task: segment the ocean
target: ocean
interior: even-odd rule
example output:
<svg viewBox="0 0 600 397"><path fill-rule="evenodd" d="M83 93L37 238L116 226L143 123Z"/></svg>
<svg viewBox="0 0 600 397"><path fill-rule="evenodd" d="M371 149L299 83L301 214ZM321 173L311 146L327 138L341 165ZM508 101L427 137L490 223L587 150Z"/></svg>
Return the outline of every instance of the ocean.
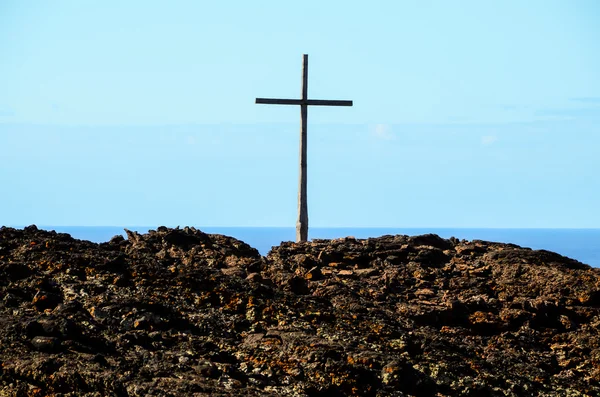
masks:
<svg viewBox="0 0 600 397"><path fill-rule="evenodd" d="M543 249L555 252L595 267L600 267L600 229L521 229L449 228L311 228L309 232L309 238L324 238L329 239L350 236L361 238L375 237L390 234L418 235L429 233L433 233L445 238L453 237L470 240L476 239L496 242L511 243L534 249ZM272 246L278 245L283 241L295 241L295 228L279 227L196 227L204 232L232 236L245 242L257 249L262 255L266 255ZM122 227L105 226L101 227L69 226L39 226L40 228L59 232L68 233L75 238L99 242L104 242L116 235L126 236ZM127 229L144 233L157 227L127 227Z"/></svg>

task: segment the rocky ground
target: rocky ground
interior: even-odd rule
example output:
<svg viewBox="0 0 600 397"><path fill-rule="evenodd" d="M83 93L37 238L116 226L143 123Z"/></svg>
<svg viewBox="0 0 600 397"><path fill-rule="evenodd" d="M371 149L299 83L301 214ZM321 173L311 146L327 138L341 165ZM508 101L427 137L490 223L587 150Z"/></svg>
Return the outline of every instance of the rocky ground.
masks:
<svg viewBox="0 0 600 397"><path fill-rule="evenodd" d="M309 243L283 243L264 257L242 241L197 230L160 228L143 235L132 232L102 244L72 239L69 235L39 230L34 226L22 229L0 228L0 396L194 396L326 396L347 395L384 396L600 396L600 270L547 251L535 251L513 245L478 241L446 240L434 235L384 237L368 239L315 240Z"/></svg>

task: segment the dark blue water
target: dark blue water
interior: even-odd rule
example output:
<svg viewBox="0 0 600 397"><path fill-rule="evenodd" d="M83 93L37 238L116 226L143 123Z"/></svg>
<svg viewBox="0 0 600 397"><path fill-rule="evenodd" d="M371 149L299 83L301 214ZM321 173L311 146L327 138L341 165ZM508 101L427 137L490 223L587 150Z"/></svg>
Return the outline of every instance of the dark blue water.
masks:
<svg viewBox="0 0 600 397"><path fill-rule="evenodd" d="M477 239L497 242L510 243L534 249L543 249L556 252L565 256L573 258L595 267L600 267L600 229L502 229L430 228L311 228L309 238L336 238L350 236L361 238L375 237L388 234L394 234L417 235L429 233L434 233L446 238L453 237L470 240ZM234 237L244 241L257 249L264 255L274 246L278 245L283 241L295 241L295 228L247 227L197 227L204 232L222 234ZM71 234L75 238L99 242L107 241L116 234L125 235L122 227L91 227L41 226L40 228ZM146 233L151 227L128 227L128 229Z"/></svg>

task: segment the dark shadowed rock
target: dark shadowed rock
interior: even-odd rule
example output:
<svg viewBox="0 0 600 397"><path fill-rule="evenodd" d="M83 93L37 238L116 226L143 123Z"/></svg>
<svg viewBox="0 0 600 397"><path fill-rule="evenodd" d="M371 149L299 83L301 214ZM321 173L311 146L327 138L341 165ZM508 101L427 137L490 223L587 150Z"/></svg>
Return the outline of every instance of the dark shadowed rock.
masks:
<svg viewBox="0 0 600 397"><path fill-rule="evenodd" d="M162 227L144 234L126 230L127 240L118 235L106 243L96 244L29 226L23 230L0 227L0 395L143 396L151 395L318 396L600 396L600 271L549 251L536 251L509 244L441 238L435 235L411 236L386 236L361 240L352 238L281 244L262 258L255 249L234 238L204 233L194 228L173 229Z"/></svg>
<svg viewBox="0 0 600 397"><path fill-rule="evenodd" d="M44 352L58 352L60 349L60 342L58 338L46 336L35 336L31 341L31 346L36 350Z"/></svg>

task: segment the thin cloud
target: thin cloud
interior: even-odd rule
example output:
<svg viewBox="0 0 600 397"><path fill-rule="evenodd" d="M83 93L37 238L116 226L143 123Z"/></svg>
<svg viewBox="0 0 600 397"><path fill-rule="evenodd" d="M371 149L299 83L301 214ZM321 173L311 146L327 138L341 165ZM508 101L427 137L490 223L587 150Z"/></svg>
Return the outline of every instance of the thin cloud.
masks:
<svg viewBox="0 0 600 397"><path fill-rule="evenodd" d="M375 125L374 126L372 130L372 135L377 138L379 139L386 140L391 140L395 139L395 135L393 134L391 130L391 126L388 124L384 124L380 123Z"/></svg>
<svg viewBox="0 0 600 397"><path fill-rule="evenodd" d="M186 143L189 145L195 145L196 143L196 138L193 136L190 135L186 137Z"/></svg>
<svg viewBox="0 0 600 397"><path fill-rule="evenodd" d="M590 104L595 104L600 105L600 97L578 97L574 98L571 98L572 101L585 103Z"/></svg>
<svg viewBox="0 0 600 397"><path fill-rule="evenodd" d="M582 108L560 109L543 109L536 112L535 114L541 116L563 117L570 118L596 118L600 117L600 108L596 107L580 107ZM600 102L597 103L600 105Z"/></svg>
<svg viewBox="0 0 600 397"><path fill-rule="evenodd" d="M513 104L501 104L503 105L499 105L499 108L506 111L517 111L528 110L532 108L530 106Z"/></svg>
<svg viewBox="0 0 600 397"><path fill-rule="evenodd" d="M482 136L481 140L481 144L484 146L489 146L493 144L498 141L498 137L494 135L489 135L485 136Z"/></svg>

